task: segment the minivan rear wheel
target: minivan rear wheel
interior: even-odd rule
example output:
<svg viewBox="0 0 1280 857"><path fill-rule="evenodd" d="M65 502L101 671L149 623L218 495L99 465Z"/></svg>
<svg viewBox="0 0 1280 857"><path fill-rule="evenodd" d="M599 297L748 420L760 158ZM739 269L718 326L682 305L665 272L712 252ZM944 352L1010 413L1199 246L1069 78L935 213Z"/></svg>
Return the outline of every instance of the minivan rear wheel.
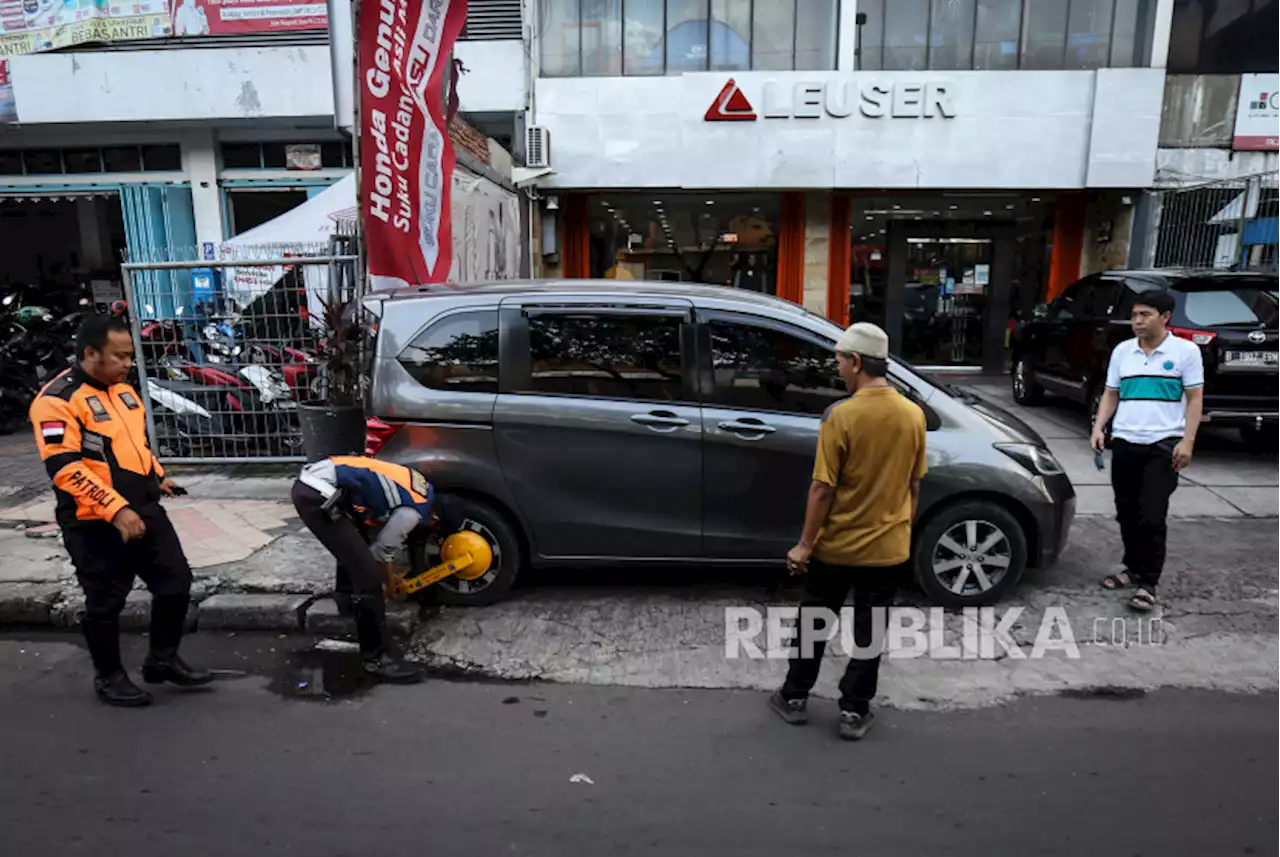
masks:
<svg viewBox="0 0 1280 857"><path fill-rule="evenodd" d="M459 512L463 515L463 529L472 530L486 539L493 551L493 561L487 573L471 581L449 576L423 591L432 593L437 603L459 606L486 606L501 600L513 586L523 561L520 539L516 531L504 515L488 503L466 497L458 497ZM439 545L434 545L428 554L429 566L440 562Z"/></svg>
<svg viewBox="0 0 1280 857"><path fill-rule="evenodd" d="M933 604L946 607L961 607L994 604L1015 586L1025 570L1027 558L1027 540L1021 524L1014 515L998 504L983 500L967 500L950 505L929 518L916 534L912 560L914 577Z"/></svg>

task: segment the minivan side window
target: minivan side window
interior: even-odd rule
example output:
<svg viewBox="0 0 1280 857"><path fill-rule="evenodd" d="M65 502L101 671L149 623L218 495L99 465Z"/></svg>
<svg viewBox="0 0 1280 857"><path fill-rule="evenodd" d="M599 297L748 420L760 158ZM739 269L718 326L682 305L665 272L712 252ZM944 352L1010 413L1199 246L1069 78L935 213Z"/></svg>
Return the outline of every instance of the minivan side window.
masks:
<svg viewBox="0 0 1280 857"><path fill-rule="evenodd" d="M420 384L432 389L461 392L498 393L499 359L498 315L496 309L460 312L445 316L422 331L398 357L399 362Z"/></svg>
<svg viewBox="0 0 1280 857"><path fill-rule="evenodd" d="M519 391L548 395L568 395L651 401L676 401L684 399L684 363L682 351L680 317L642 314L628 315L586 312L534 314L528 320L530 351L530 389Z"/></svg>
<svg viewBox="0 0 1280 857"><path fill-rule="evenodd" d="M820 415L833 403L848 397L849 393L839 375L834 350L769 327L736 321L712 320L709 324L713 378L712 402L721 407L738 409Z"/></svg>

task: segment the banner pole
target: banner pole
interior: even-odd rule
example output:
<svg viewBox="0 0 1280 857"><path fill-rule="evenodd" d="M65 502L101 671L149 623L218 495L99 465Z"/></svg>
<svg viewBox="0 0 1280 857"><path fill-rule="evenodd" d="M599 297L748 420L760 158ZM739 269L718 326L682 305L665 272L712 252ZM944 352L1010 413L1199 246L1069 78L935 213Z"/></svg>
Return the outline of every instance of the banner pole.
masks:
<svg viewBox="0 0 1280 857"><path fill-rule="evenodd" d="M356 223L355 237L357 262L355 282L353 287L357 300L367 293L368 277L366 265L362 186L362 153L361 140L363 129L361 109L360 60L360 21L362 0L352 0L352 32L353 44L351 76L352 74L354 119L353 126L353 164L355 179Z"/></svg>

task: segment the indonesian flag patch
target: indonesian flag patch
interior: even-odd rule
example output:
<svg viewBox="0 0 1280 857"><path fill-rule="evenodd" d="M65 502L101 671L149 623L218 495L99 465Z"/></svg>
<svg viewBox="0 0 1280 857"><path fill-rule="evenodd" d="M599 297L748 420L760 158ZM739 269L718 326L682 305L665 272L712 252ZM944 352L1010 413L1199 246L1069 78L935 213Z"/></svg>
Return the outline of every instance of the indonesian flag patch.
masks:
<svg viewBox="0 0 1280 857"><path fill-rule="evenodd" d="M40 428L43 439L46 444L60 445L63 441L65 433L66 424L62 421L48 421L40 423Z"/></svg>

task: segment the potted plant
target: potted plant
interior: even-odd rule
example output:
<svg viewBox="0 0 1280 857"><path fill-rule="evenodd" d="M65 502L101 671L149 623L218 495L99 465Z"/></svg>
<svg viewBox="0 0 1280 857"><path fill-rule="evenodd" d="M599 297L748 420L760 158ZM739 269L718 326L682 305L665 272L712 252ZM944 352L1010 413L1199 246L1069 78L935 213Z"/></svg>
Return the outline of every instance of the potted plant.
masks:
<svg viewBox="0 0 1280 857"><path fill-rule="evenodd" d="M320 345L319 357L322 370L319 398L299 404L299 417L304 449L309 462L335 455L358 455L364 452L366 427L363 409L361 383L361 348L364 331L360 322L359 306L356 300L333 295L323 303L324 338Z"/></svg>

